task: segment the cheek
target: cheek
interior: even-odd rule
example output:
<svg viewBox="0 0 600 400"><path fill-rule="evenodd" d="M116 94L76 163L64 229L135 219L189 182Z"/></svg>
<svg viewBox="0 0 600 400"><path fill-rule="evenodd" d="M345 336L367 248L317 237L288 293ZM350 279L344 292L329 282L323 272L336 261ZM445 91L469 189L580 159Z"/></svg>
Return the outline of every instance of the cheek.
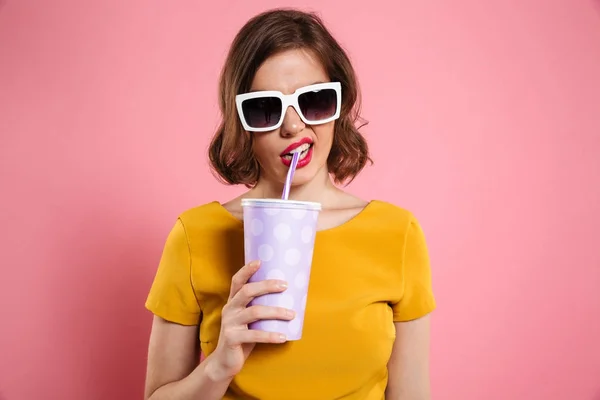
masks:
<svg viewBox="0 0 600 400"><path fill-rule="evenodd" d="M328 154L331 149L334 133L334 127L333 122L320 126L315 127L313 130L318 139L320 153L326 153Z"/></svg>
<svg viewBox="0 0 600 400"><path fill-rule="evenodd" d="M268 136L259 136L254 139L252 147L254 154L258 160L263 162L271 158L275 151L275 147L272 142L269 140Z"/></svg>

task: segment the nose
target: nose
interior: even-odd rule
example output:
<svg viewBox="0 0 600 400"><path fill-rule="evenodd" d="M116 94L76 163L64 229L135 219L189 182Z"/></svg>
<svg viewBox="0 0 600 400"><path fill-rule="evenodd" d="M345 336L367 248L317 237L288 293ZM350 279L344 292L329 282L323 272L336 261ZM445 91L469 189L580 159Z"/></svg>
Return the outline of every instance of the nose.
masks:
<svg viewBox="0 0 600 400"><path fill-rule="evenodd" d="M280 132L281 136L286 137L292 137L303 131L305 127L304 123L296 111L293 107L288 107L282 124Z"/></svg>

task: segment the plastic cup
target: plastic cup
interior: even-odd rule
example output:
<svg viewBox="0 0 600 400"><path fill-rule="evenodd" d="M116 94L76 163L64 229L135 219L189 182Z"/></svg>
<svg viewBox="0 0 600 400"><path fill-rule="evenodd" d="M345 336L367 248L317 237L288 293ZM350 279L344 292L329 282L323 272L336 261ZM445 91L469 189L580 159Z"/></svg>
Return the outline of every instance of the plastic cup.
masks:
<svg viewBox="0 0 600 400"><path fill-rule="evenodd" d="M261 305L282 307L294 310L296 315L292 321L272 320L262 320L249 324L250 329L286 334L287 340L299 340L302 336L317 222L321 207L320 203L275 199L242 199L243 210L245 263L261 259L261 267L248 281L254 282L270 279L276 279L288 282L288 287L283 293L270 293L255 298L249 305Z"/></svg>

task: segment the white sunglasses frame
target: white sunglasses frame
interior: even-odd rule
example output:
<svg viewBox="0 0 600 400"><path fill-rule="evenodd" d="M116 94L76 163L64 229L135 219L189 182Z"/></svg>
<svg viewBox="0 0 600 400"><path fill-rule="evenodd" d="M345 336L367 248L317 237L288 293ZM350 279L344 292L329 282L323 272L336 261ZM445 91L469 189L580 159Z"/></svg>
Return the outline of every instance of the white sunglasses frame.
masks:
<svg viewBox="0 0 600 400"><path fill-rule="evenodd" d="M292 94L286 95L278 91L260 91L252 92L236 95L236 104L238 115L244 129L250 132L265 132L277 129L281 126L284 120L287 110L290 106L294 108L303 122L308 125L317 125L324 124L337 119L340 117L342 97L341 96L341 82L325 82L311 85L299 88ZM272 126L261 128L254 128L249 126L246 121L243 113L242 104L245 100L264 97L275 97L280 99L282 103L282 109L281 116L278 122ZM323 120L313 121L306 119L300 109L298 102L298 97L307 92L323 90L326 89L331 89L335 90L337 98L337 105L334 115Z"/></svg>

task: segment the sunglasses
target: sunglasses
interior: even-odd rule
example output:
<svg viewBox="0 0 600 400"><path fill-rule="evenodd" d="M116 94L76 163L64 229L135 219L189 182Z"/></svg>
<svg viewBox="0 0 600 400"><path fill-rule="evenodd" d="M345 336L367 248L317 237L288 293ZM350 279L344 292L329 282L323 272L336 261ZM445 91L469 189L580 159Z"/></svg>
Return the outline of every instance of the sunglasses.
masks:
<svg viewBox="0 0 600 400"><path fill-rule="evenodd" d="M337 82L330 82L310 85L298 89L292 94L286 95L278 91L259 91L236 95L237 112L245 130L253 132L262 132L277 129L282 125L287 107L292 106L305 124L310 125L324 124L339 118L341 107L341 84Z"/></svg>

